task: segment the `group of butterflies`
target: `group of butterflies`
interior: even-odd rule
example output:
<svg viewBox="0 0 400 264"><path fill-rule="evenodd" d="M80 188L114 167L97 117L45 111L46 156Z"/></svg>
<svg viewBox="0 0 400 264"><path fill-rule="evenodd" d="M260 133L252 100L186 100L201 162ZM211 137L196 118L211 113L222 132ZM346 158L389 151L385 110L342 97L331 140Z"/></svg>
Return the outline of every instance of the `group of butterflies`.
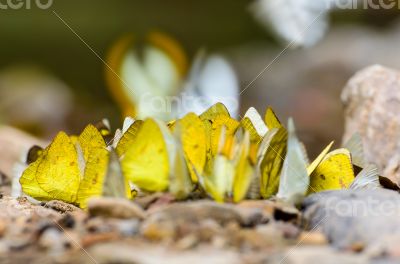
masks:
<svg viewBox="0 0 400 264"><path fill-rule="evenodd" d="M58 134L47 148L32 147L28 154L27 167L20 176L19 180L24 194L39 201L60 200L86 208L89 197L98 196L108 196L132 199L136 196L157 192L169 192L179 200L209 197L218 202L239 202L244 199L266 199L275 198L294 203L306 195L327 190L370 188L380 188L380 178L376 166L364 162L361 139L356 135L342 148L331 151L331 142L313 162L309 163L305 148L296 135L293 121L289 119L287 129L282 125L271 108L267 109L263 119L254 108L250 108L240 121L232 118L224 105L217 103L201 114L190 113L181 118L167 123L153 118L142 120L126 119L121 130L112 135L105 122L95 125L88 125L79 136L69 136L62 132Z"/></svg>

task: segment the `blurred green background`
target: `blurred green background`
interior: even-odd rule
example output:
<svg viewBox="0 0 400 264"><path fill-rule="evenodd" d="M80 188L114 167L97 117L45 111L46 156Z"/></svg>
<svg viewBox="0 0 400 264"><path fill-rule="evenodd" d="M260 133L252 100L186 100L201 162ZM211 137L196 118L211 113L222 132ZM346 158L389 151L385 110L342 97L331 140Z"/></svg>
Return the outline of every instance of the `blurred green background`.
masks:
<svg viewBox="0 0 400 264"><path fill-rule="evenodd" d="M285 47L254 19L248 7L253 1L241 0L215 0L211 1L159 0L142 1L132 0L88 0L84 1L70 0L56 0L50 9L42 10L33 5L32 9L0 10L0 89L9 91L0 94L0 107L11 93L18 93L19 81L27 71L17 71L15 83L9 78L2 84L2 74L21 68L38 68L47 75L66 85L71 95L71 106L61 113L58 122L43 118L40 123L50 123L46 129L20 121L21 117L14 117L13 110L25 106L25 114L31 110L31 97L23 95L15 100L12 107L3 107L0 114L2 122L21 127L42 137L52 137L57 130L62 129L77 134L85 124L106 117L111 119L114 128L120 125L121 117L119 110L108 93L104 79L104 63L57 17L56 13L103 59L115 39L129 31L140 37L153 29L158 29L171 35L181 43L190 58L201 48L224 54L232 63L238 75L242 89ZM342 115L339 95L347 79L357 70L372 63L382 63L394 67L400 64L392 57L400 38L387 39L398 31L398 9L388 10L351 10L334 12L331 18L332 27L324 41L308 49L290 50L281 57L242 96L242 113L252 104L262 113L267 105L273 105L284 121L291 115L298 121L301 135L310 146L318 149L330 139L340 140L342 129ZM371 42L357 58L345 55L355 53L345 48L358 39L366 43L370 39L380 39L381 46L376 46L378 42ZM386 49L387 57L381 56L381 61L361 57L370 56L364 52ZM315 98L307 96L313 91L306 88L311 86L323 92ZM321 115L309 114L321 108ZM318 106L311 107L312 102Z"/></svg>

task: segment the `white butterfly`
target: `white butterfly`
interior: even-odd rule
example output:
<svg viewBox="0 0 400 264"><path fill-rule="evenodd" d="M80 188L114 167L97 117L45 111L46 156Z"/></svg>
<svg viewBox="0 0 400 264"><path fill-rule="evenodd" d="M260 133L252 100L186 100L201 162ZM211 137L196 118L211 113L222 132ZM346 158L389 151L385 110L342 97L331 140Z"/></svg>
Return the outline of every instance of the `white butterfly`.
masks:
<svg viewBox="0 0 400 264"><path fill-rule="evenodd" d="M203 50L198 53L195 59L187 80L181 93L182 100L182 104L174 109L180 118L189 112L200 114L216 103L220 102L225 105L233 117L237 117L239 109L239 84L235 73L231 65L225 58L220 55L214 54L207 57Z"/></svg>
<svg viewBox="0 0 400 264"><path fill-rule="evenodd" d="M157 41L147 41L143 48L138 49L131 40L123 38L114 45L110 53L109 62L114 71L107 69L107 76L112 93L116 98L127 115L135 114L135 118L142 119L153 117L166 121L183 116L189 112L201 113L217 102L223 102L234 117L237 117L239 101L239 85L237 77L231 65L223 56L216 54L207 55L204 51L199 52L186 76L186 61L185 54L176 41L163 34L157 34Z"/></svg>
<svg viewBox="0 0 400 264"><path fill-rule="evenodd" d="M270 29L280 38L285 42L289 43L293 46L311 46L318 42L324 35L328 27L328 18L329 10L334 7L334 0L256 0L251 6L251 10L257 20Z"/></svg>

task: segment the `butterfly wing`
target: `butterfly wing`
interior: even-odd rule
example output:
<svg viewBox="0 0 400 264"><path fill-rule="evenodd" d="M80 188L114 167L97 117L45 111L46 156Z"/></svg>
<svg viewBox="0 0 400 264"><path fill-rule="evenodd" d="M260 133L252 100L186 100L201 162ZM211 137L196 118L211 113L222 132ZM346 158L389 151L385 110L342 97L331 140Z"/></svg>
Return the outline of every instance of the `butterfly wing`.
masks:
<svg viewBox="0 0 400 264"><path fill-rule="evenodd" d="M352 159L353 164L359 167L359 168L363 168L366 167L367 163L365 159L364 150L361 136L359 133L355 133L344 145L344 148L348 149L350 151Z"/></svg>
<svg viewBox="0 0 400 264"><path fill-rule="evenodd" d="M99 130L95 127L89 124L80 135L78 141L79 146L78 151L81 149L83 157L84 167L82 180L80 182L77 201L81 208L85 208L88 198L101 195L109 161L109 152L106 147L106 144Z"/></svg>
<svg viewBox="0 0 400 264"><path fill-rule="evenodd" d="M229 110L232 116L236 117L238 113L239 99L239 85L237 77L231 65L224 57L217 55L205 56L205 52L203 51L196 56L191 72L182 92L185 96L193 99L189 107L186 108L182 114L189 111L199 114L205 109L218 102L225 104Z"/></svg>
<svg viewBox="0 0 400 264"><path fill-rule="evenodd" d="M169 178L169 161L168 150L161 130L158 123L153 119L146 119L139 130L135 139L121 159L121 164L123 173L128 179L142 190L154 192L166 190L168 188Z"/></svg>
<svg viewBox="0 0 400 264"><path fill-rule="evenodd" d="M163 97L176 94L187 68L186 57L180 45L172 38L160 32L151 32L145 38L143 47L140 51L138 45L135 44L133 35L125 36L116 42L112 48L107 60L110 67L106 67L106 73L107 79L111 92L123 110L125 115L137 116L141 118L152 116L156 116L160 118L167 119L169 116L167 109L155 109L152 101L155 96L159 96Z"/></svg>
<svg viewBox="0 0 400 264"><path fill-rule="evenodd" d="M307 191L309 184L309 176L307 172L306 165L307 167L306 160L301 144L296 135L293 120L289 118L288 127L288 133L287 154L283 166L280 177L279 190L277 196L278 197L292 202L296 199L305 195Z"/></svg>
<svg viewBox="0 0 400 264"><path fill-rule="evenodd" d="M174 129L174 134L173 134L176 146L175 154L172 161L171 168L170 178L169 191L178 199L184 199L188 197L193 188L193 186L189 169L191 162L185 158L184 149L182 145L182 141L181 137L184 137L184 135L181 131L181 123L178 123ZM194 174L194 171L196 167L191 167ZM205 159L205 147L204 149L204 161ZM203 166L198 169L203 169ZM194 160L196 163L196 159L191 159ZM192 114L196 117L198 116Z"/></svg>
<svg viewBox="0 0 400 264"><path fill-rule="evenodd" d="M78 165L78 159L76 150L70 138L64 132L60 132L53 141L43 152L35 162L31 163L21 176L20 181L24 193L36 199L43 200L47 200L56 199L71 203L76 201L81 174Z"/></svg>
<svg viewBox="0 0 400 264"><path fill-rule="evenodd" d="M102 188L102 196L108 197L125 198L131 199L132 197L131 190L129 185L129 181L124 177L119 160L119 158L115 151L111 150L109 156L109 161L107 171Z"/></svg>
<svg viewBox="0 0 400 264"><path fill-rule="evenodd" d="M203 123L198 116L192 113L188 113L185 117L178 121L180 127L181 135L181 142L183 149L188 165L191 177L194 183L198 181L195 170L202 175L206 161L206 157L207 147L206 141L207 141L205 128Z"/></svg>
<svg viewBox="0 0 400 264"><path fill-rule="evenodd" d="M331 142L320 154L307 168L308 175L312 175L311 174L318 166L325 157L331 148L334 142Z"/></svg>
<svg viewBox="0 0 400 264"><path fill-rule="evenodd" d="M282 126L281 122L280 122L275 113L271 107L268 107L265 113L265 115L264 119L266 126L267 124L268 129L279 128Z"/></svg>
<svg viewBox="0 0 400 264"><path fill-rule="evenodd" d="M239 202L245 198L248 192L253 179L254 173L254 169L251 163L249 158L250 146L250 138L249 133L245 133L244 137L240 144L237 160L235 166L235 173L233 185L233 202Z"/></svg>
<svg viewBox="0 0 400 264"><path fill-rule="evenodd" d="M381 186L379 176L379 171L377 166L373 164L370 164L361 171L356 177L349 187L349 189L357 190L360 189L376 189L381 188Z"/></svg>
<svg viewBox="0 0 400 264"><path fill-rule="evenodd" d="M264 155L261 157L260 168L261 178L260 185L260 191L263 198L267 199L276 194L278 190L279 186L279 179L281 172L282 166L286 155L287 147L287 138L288 136L287 131L284 127L280 127L276 132L269 143L266 150Z"/></svg>
<svg viewBox="0 0 400 264"><path fill-rule="evenodd" d="M116 152L118 156L122 157L133 143L136 137L138 132L143 124L143 120L135 120L127 129L120 138L116 147Z"/></svg>
<svg viewBox="0 0 400 264"><path fill-rule="evenodd" d="M310 185L308 193L312 193L324 191L328 190L347 189L354 180L354 173L350 153L347 149L339 149L328 153L314 171L311 173L310 180Z"/></svg>

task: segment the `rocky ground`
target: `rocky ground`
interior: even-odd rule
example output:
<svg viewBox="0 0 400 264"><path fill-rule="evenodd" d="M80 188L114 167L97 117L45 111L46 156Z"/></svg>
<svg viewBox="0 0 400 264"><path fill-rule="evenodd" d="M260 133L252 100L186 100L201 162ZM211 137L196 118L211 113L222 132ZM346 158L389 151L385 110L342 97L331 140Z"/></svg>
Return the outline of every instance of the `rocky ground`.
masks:
<svg viewBox="0 0 400 264"><path fill-rule="evenodd" d="M0 128L1 158L0 169L3 173L0 183L0 263L203 263L291 263L295 264L310 263L400 263L400 196L398 192L384 189L372 190L345 190L320 193L307 197L298 209L274 200L262 200L244 201L238 204L218 204L209 200L176 201L168 194L157 193L130 201L107 198L94 198L89 203L88 210L84 211L71 205L56 201L34 205L25 198L11 198L10 193L12 166L19 158L21 151L33 144L41 144L36 140L9 128ZM380 66L375 66L363 70L350 80L343 93L342 99L345 104L346 120L345 138L358 130L364 141L366 158L379 166L384 176L398 182L400 164L398 156L400 132L400 105L398 97L400 89L400 73Z"/></svg>
<svg viewBox="0 0 400 264"><path fill-rule="evenodd" d="M387 263L391 261L397 264L400 259L399 228L397 223L400 215L400 197L397 192L386 190L374 191L334 191L313 195L305 200L301 211L284 205L276 201L245 201L237 205L219 204L206 200L176 202L167 194L158 194L138 199L134 202L107 198L98 198L91 201L87 213L73 206L56 201L33 205L25 199L13 199L4 195L0 201L0 263L101 263L189 263L260 263Z"/></svg>

